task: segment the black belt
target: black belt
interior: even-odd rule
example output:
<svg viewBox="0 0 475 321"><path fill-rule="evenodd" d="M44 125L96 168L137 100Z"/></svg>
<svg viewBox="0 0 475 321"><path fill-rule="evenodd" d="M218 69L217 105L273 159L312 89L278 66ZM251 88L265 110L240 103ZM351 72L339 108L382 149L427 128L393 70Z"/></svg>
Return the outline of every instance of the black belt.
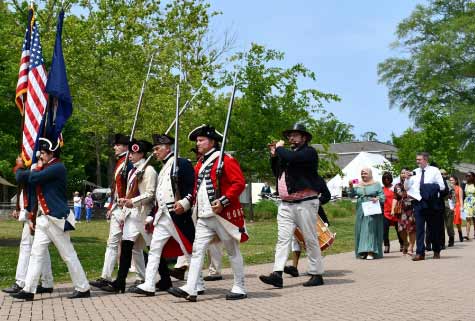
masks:
<svg viewBox="0 0 475 321"><path fill-rule="evenodd" d="M290 200L282 200L282 202L287 203L299 203L310 200L317 199L318 199L319 196L310 196L312 197L302 198L304 199Z"/></svg>

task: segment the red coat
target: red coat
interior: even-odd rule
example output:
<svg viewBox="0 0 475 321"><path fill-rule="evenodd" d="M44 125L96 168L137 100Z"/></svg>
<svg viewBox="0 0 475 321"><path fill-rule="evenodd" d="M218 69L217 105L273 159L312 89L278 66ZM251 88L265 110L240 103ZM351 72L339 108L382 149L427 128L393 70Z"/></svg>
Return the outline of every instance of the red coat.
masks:
<svg viewBox="0 0 475 321"><path fill-rule="evenodd" d="M241 242L247 241L249 237L245 225L244 211L241 204L239 198L245 187L245 180L239 164L236 159L226 153L223 158L223 172L220 180L221 196L220 200L224 207L223 211L218 215L234 225L238 229L241 234ZM219 157L213 161L213 165L211 168L210 177L214 187L216 190L217 182L216 171ZM195 175L198 177L200 169L203 163L203 158L201 158L195 166ZM194 203L196 203L197 188L198 188L196 179L193 193Z"/></svg>
<svg viewBox="0 0 475 321"><path fill-rule="evenodd" d="M118 195L118 198L124 198L126 195L127 180L126 178L122 176L122 171L120 170L122 167L125 160L125 156L121 156L117 161L114 168L113 175L113 179L111 193L111 201L109 204L108 209L111 209L114 201L114 195L116 191Z"/></svg>

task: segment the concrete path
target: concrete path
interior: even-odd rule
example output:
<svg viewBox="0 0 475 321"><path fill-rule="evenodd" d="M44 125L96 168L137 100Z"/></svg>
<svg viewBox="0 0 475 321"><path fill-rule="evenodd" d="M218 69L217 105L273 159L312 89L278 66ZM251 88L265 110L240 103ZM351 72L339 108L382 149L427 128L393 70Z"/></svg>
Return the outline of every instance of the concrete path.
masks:
<svg viewBox="0 0 475 321"><path fill-rule="evenodd" d="M352 320L444 320L475 320L475 241L457 243L453 248L443 251L441 260L433 260L430 252L425 261L412 262L409 256L404 256L399 252L392 252L383 259L374 261L356 260L351 252L325 257L325 286L306 288L301 284L309 278L304 276L296 278L285 276L283 289L275 289L258 281L259 274L268 274L272 268L271 263L246 267L248 299L239 301L227 301L223 298L233 282L230 269L225 270L225 280L207 283L206 295L199 296L197 304L162 293L154 297L139 297L133 294L109 294L94 290L90 299L69 300L65 296L72 291L70 284L57 285L53 294L37 295L32 303L19 301L0 293L0 320L109 320L113 321L132 320L220 320ZM304 270L306 262L302 260L300 268Z"/></svg>

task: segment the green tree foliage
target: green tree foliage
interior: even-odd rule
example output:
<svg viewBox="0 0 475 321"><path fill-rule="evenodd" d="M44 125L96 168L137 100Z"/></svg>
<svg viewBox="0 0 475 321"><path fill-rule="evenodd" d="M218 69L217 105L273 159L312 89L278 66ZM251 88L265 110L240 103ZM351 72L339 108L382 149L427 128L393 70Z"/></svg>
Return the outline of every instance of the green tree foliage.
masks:
<svg viewBox="0 0 475 321"><path fill-rule="evenodd" d="M430 161L435 163L440 168L448 170L453 170L453 164L460 160L461 155L458 151L458 134L460 130L456 127L452 118L442 113L435 113L431 110L422 110L420 117L421 128L417 131L413 129L407 129L401 136L397 137L393 136L393 141L398 150L398 156L399 160L395 167L399 170L404 167L409 168L415 167L416 152L427 151L431 156Z"/></svg>
<svg viewBox="0 0 475 321"><path fill-rule="evenodd" d="M69 84L73 98L73 113L64 130L64 145L62 157L68 169L70 190L80 189L84 178L106 187L112 162L109 141L114 132L130 133L138 100L151 54L155 55L141 111L138 118L136 137L149 140L152 133L164 132L174 118L176 99L176 85L180 82L181 90L180 105L185 104L204 82L205 85L189 109L181 118L180 146L182 155L192 158L187 134L193 128L203 123L214 124L219 131L223 130L232 76L222 63L228 58L228 64L236 64L235 69L239 69L239 87L232 119L227 150L234 151L248 178L264 178L270 175L267 146L270 141L281 137L281 131L297 121L304 122L325 140L346 139L351 135L351 125L339 123L332 114L316 121L312 117L313 113L323 111L323 102L339 99L334 95L321 92L315 89L300 89L298 83L301 78L316 79L315 74L300 64L285 68L275 66L283 64L284 53L255 44L249 51L229 57L232 40L225 34L221 43L214 40L209 25L210 19L219 13L211 12L209 4L203 0L175 0L164 2L148 0L125 1L85 0L66 1L66 16L63 29L63 47ZM8 6L0 0L0 62L0 114L2 122L0 129L0 145L5 161L0 162L0 169L11 170L18 148L20 117L14 104L14 94L27 10L27 2L10 1ZM61 5L59 1L46 0L36 10L47 70L51 61L55 35L56 16ZM336 128L340 136L330 136Z"/></svg>
<svg viewBox="0 0 475 321"><path fill-rule="evenodd" d="M378 66L380 81L389 87L389 96L391 104L409 112L419 126L424 127L424 109L447 115L456 125L461 134L457 137L459 145L464 149L466 160L475 161L474 150L475 134L475 0L432 0L426 5L418 5L412 14L398 25L397 32L397 40L394 44L394 48L404 52L403 56L398 58L389 58ZM445 148L443 144L439 144L440 148Z"/></svg>
<svg viewBox="0 0 475 321"><path fill-rule="evenodd" d="M355 137L352 131L355 126L339 121L333 113L324 113L323 116L318 119L313 119L309 121L309 130L315 138L315 142L325 144L337 143L350 142L355 140Z"/></svg>
<svg viewBox="0 0 475 321"><path fill-rule="evenodd" d="M18 140L20 136L20 126L12 126L12 124L20 124L21 120L20 113L14 102L16 83L18 79L18 69L20 56L19 54L22 42L22 38L21 34L25 31L23 27L19 27L16 23L15 15L9 10L7 5L4 1L0 1L0 38L0 150L2 154L2 160L0 160L0 175L13 182L13 175L11 169L15 159L15 155L18 150ZM7 159L6 155L12 155L14 159Z"/></svg>
<svg viewBox="0 0 475 321"><path fill-rule="evenodd" d="M322 110L324 101L339 100L336 95L321 92L316 89L300 89L297 84L299 79L304 78L315 80L315 74L299 63L288 68L276 67L285 58L283 53L254 43L248 52L235 55L230 59L238 62L236 69L240 71L238 78L239 92L234 106L227 150L235 151L235 155L239 160L243 170L248 178L259 179L269 178L271 174L269 167L269 156L267 144L274 140L281 139L283 130L289 128L296 122L302 122L307 124L313 121L310 113ZM229 97L220 95L216 101L219 105L204 109L201 115L204 122L208 121L217 124L224 124ZM223 80L224 84L230 86L232 82L232 73L226 73ZM217 130L224 130L218 126Z"/></svg>

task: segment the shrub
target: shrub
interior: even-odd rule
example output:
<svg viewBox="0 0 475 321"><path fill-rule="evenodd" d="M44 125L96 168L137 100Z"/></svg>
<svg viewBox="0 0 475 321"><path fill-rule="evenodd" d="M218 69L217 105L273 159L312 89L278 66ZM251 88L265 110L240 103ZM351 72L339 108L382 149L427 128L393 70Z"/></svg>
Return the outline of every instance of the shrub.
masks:
<svg viewBox="0 0 475 321"><path fill-rule="evenodd" d="M254 217L254 221L258 221L269 220L275 219L277 215L277 205L274 201L266 200L262 200L257 203L253 205ZM249 208L247 207L245 209L246 217L247 219L251 218L249 216Z"/></svg>

